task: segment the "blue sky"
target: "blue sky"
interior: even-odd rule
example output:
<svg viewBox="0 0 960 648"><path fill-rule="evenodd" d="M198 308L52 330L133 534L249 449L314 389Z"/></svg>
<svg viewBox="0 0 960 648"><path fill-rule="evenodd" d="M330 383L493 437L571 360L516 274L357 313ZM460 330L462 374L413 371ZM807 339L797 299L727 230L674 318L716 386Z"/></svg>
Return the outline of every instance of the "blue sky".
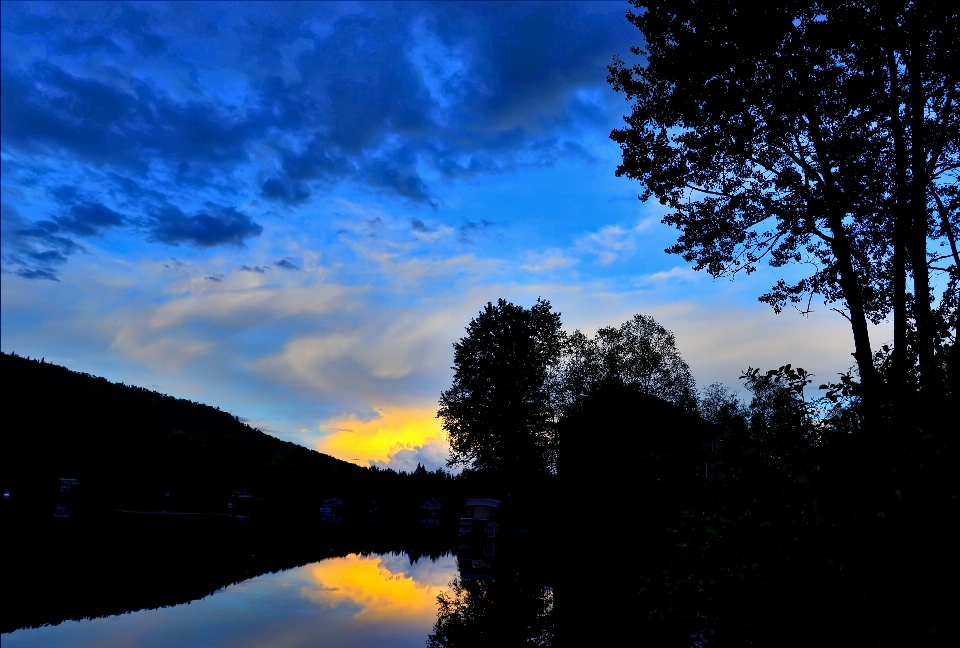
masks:
<svg viewBox="0 0 960 648"><path fill-rule="evenodd" d="M657 204L638 203L639 185L614 176L620 149L607 137L630 107L605 84L606 67L615 53L629 62L640 35L625 19L626 3L108 3L2 3L2 349L219 406L270 433L356 461L404 468L442 465L446 448L435 417L438 394L450 384L452 344L485 302L502 297L529 306L539 295L552 301L569 330L620 324L636 312L652 315L677 334L678 344L701 386L718 380L734 387L746 366L802 365L825 380L850 367L852 343L845 321L823 305L807 318L791 312L777 316L755 300L776 278L770 271L716 282L662 251L676 239ZM875 346L890 337L884 325L874 334Z"/></svg>

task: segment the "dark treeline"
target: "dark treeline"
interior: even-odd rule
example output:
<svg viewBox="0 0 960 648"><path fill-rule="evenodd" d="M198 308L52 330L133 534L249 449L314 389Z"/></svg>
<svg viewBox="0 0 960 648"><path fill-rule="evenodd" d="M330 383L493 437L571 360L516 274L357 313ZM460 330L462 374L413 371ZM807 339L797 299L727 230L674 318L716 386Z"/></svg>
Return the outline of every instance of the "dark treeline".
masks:
<svg viewBox="0 0 960 648"><path fill-rule="evenodd" d="M431 497L452 506L461 498L449 474L420 469L409 475L360 467L260 432L217 408L72 371L56 365L2 353L0 367L6 382L4 423L0 459L0 487L10 492L3 503L5 515L50 517L61 500L73 515L104 515L120 510L197 512L227 514L232 492L245 489L255 503L235 502L244 514L303 517L315 517L324 499L335 497L345 501L338 513L385 516L416 509ZM76 479L79 483L67 497L61 494L60 478Z"/></svg>
<svg viewBox="0 0 960 648"><path fill-rule="evenodd" d="M562 332L560 318L543 299L528 309L502 300L487 305L467 327L467 335L455 345L454 384L442 397L440 414L451 437L452 463L482 463L488 478L515 492L530 492L545 516L542 539L557 549L531 553L527 560L554 559L564 566L546 580L508 569L486 585L460 580L453 599L444 599L431 642L436 646L474 645L481 637L542 646L541 636L622 635L627 629L659 645L808 645L827 635L855 644L903 645L946 641L959 609L951 584L956 576L958 509L951 384L943 383L938 409L911 422L888 412L882 417L849 376L824 388L823 397L806 397L813 375L789 365L765 372L750 367L741 375L749 403L717 383L699 391L668 330L640 314L621 326L601 328L594 337ZM890 380L884 354L877 354L875 372L877 381ZM575 613L554 618L554 592ZM494 599L516 597L516 604L498 605Z"/></svg>
<svg viewBox="0 0 960 648"><path fill-rule="evenodd" d="M830 1L777 3L740 0L724 3L631 0L627 18L638 30L634 63L615 59L607 80L631 105L622 127L610 134L623 150L617 174L640 182L643 202L655 197L664 208L663 223L677 228L677 242L668 249L716 278L750 274L767 262L777 275L769 291L758 297L778 312L793 308L805 315L830 308L849 322L855 366L813 402L803 397L812 376L789 365L766 373L750 367L741 377L752 398L744 405L717 390L701 399L701 412L724 429L714 469L705 480L675 480L658 525L669 540L632 571L631 596L650 627L673 633L677 643L809 645L828 637L850 644L914 645L949 641L960 606L955 590L958 511L956 420L960 354L957 344L960 216L960 13L954 3ZM869 324L893 323L892 341L879 340ZM631 413L622 408L618 428L628 434L638 426Z"/></svg>

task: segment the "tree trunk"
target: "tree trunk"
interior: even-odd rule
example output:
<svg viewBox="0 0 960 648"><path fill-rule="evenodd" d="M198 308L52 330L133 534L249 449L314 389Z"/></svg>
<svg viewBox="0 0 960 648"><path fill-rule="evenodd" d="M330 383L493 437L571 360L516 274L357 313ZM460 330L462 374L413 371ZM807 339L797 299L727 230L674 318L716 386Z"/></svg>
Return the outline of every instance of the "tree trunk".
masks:
<svg viewBox="0 0 960 648"><path fill-rule="evenodd" d="M934 325L930 302L931 296L927 255L928 212L927 205L927 146L925 134L925 95L923 85L926 51L921 9L915 6L910 32L909 87L911 134L910 234L907 240L907 249L910 256L914 281L914 315L916 323L917 344L920 368L920 386L922 392L928 392L937 385L934 352Z"/></svg>
<svg viewBox="0 0 960 648"><path fill-rule="evenodd" d="M875 391L875 372L864 304L857 277L853 267L851 246L837 206L833 206L828 220L833 236L832 250L837 262L839 273L839 282L850 312L849 316L855 343L855 357L861 377L861 383L867 398Z"/></svg>

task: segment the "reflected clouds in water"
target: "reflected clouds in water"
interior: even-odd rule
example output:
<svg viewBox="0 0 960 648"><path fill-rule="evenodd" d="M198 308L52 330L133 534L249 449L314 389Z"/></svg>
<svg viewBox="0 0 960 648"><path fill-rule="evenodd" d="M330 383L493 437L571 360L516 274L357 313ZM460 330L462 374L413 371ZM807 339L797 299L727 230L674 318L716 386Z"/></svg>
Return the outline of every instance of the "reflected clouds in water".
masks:
<svg viewBox="0 0 960 648"><path fill-rule="evenodd" d="M449 584L456 575L455 556L445 556L433 561L424 556L413 564L406 554L363 555L353 554L254 578L188 604L109 617L24 630L3 635L3 648L30 646L164 646L177 645L206 646L332 646L423 646L437 617L437 594L450 592Z"/></svg>
<svg viewBox="0 0 960 648"><path fill-rule="evenodd" d="M393 628L400 624L430 625L435 621L437 609L437 595L451 591L448 585L455 573L455 565L451 558L438 560L435 564L424 558L412 565L405 554L397 554L362 556L354 554L344 558L320 562L308 567L308 573L315 583L302 587L303 596L317 603L335 608L346 606L356 610L351 622L362 624L389 623Z"/></svg>

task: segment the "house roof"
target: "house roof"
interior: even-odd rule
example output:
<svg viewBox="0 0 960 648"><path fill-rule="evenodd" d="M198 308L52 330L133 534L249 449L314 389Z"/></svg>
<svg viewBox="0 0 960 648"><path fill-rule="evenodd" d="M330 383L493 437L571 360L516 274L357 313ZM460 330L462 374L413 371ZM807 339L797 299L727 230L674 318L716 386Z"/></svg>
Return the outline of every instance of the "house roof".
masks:
<svg viewBox="0 0 960 648"><path fill-rule="evenodd" d="M468 499L465 504L465 506L486 506L494 508L499 508L501 503L499 500L489 499Z"/></svg>

